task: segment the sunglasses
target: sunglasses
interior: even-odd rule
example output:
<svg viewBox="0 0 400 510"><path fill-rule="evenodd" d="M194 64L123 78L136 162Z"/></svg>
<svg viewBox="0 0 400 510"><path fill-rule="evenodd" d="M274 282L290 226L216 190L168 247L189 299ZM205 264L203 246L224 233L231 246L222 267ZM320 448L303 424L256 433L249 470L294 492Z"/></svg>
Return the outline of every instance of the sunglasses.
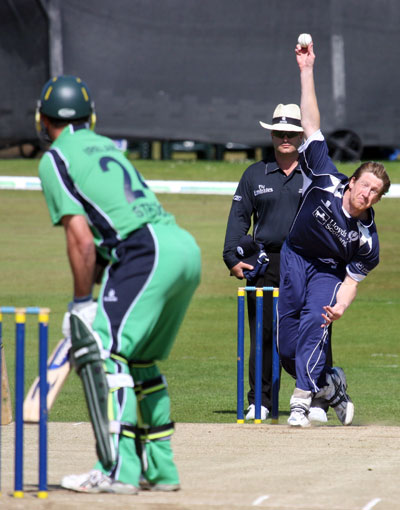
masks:
<svg viewBox="0 0 400 510"><path fill-rule="evenodd" d="M282 139L286 136L289 139L293 138L300 135L302 133L298 132L294 132L278 131L272 131L272 135L275 137Z"/></svg>

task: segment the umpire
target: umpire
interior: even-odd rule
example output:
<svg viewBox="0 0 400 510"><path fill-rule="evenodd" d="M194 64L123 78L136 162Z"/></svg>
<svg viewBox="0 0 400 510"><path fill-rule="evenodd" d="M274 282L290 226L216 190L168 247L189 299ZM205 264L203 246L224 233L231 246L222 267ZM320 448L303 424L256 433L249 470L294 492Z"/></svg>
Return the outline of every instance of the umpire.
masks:
<svg viewBox="0 0 400 510"><path fill-rule="evenodd" d="M269 161L263 160L250 165L243 174L234 195L227 225L223 254L223 259L231 274L239 279L247 278L247 285L279 287L280 259L280 251L297 209L301 195L303 180L298 160L298 149L303 139L303 130L301 126L300 109L296 104L279 104L274 111L271 125L260 121L262 127L271 131L271 138L275 157ZM261 420L267 419L271 405L272 369L272 294L267 292L264 297L263 320L263 355ZM255 418L254 394L256 311L255 292L249 292L247 301L250 332L249 383L247 420ZM253 221L252 237L257 245L262 245L269 258L268 267L262 266L262 270L255 275L253 259L243 258L243 251L236 248L243 243L243 238L249 231Z"/></svg>

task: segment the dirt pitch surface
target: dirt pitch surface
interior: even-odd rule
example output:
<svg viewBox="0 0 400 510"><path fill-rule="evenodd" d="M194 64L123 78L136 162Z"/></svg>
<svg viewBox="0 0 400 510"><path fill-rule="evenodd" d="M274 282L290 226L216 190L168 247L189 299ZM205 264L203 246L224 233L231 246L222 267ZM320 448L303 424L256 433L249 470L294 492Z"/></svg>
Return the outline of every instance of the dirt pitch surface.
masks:
<svg viewBox="0 0 400 510"><path fill-rule="evenodd" d="M177 424L173 441L175 457L181 476L182 490L175 493L142 492L137 496L74 493L60 488L59 481L64 474L80 473L91 469L95 459L91 426L86 423L49 423L49 494L47 500L39 500L36 495L37 469L37 427L32 425L25 426L25 494L23 499L13 499L13 471L14 425L2 426L2 494L0 498L0 508L10 509L99 510L226 510L246 510L251 508L293 510L388 510L400 509L400 428L379 426L355 427L321 426L303 430L292 430L287 425L221 424Z"/></svg>

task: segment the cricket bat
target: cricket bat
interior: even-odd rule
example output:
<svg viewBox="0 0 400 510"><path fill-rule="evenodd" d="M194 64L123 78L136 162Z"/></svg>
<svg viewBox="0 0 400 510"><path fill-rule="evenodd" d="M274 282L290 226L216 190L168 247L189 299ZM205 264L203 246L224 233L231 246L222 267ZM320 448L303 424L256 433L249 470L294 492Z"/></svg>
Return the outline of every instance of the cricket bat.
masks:
<svg viewBox="0 0 400 510"><path fill-rule="evenodd" d="M9 384L6 365L5 355L4 351L3 344L0 345L1 353L0 351L1 363L1 425L6 425L12 423L12 408L11 404Z"/></svg>
<svg viewBox="0 0 400 510"><path fill-rule="evenodd" d="M48 385L47 404L47 410L49 412L71 369L71 365L69 359L69 353L71 345L71 340L69 336L60 340L50 356L47 365L47 381ZM39 377L37 377L33 383L24 401L23 412L25 422L31 422L35 423L39 422L40 404Z"/></svg>

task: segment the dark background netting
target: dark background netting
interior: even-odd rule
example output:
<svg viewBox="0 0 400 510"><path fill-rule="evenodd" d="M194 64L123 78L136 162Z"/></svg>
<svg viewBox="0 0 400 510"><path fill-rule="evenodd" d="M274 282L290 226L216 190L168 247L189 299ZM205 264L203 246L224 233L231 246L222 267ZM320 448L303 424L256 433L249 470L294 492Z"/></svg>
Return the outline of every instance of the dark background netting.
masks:
<svg viewBox="0 0 400 510"><path fill-rule="evenodd" d="M324 134L345 130L360 137L364 145L398 146L400 138L399 117L400 63L400 1L361 2L357 0L311 0L299 1L255 0L86 0L3 0L0 4L0 56L2 64L2 79L0 83L0 139L3 143L34 139L34 107L42 86L50 74L47 8L53 3L59 13L61 49L58 65L65 74L77 74L87 82L95 99L98 116L98 131L111 136L139 140L192 140L215 143L233 142L258 146L268 144L268 133L259 126L258 120L270 121L275 105L280 102L299 102L299 77L293 50L300 32L313 34L317 53L316 81Z"/></svg>
<svg viewBox="0 0 400 510"><path fill-rule="evenodd" d="M34 114L38 95L49 74L48 63L48 50L47 21L45 12L35 0L1 0L0 5L0 58L1 68L0 91L0 143L2 144L18 142L35 138L34 121Z"/></svg>

